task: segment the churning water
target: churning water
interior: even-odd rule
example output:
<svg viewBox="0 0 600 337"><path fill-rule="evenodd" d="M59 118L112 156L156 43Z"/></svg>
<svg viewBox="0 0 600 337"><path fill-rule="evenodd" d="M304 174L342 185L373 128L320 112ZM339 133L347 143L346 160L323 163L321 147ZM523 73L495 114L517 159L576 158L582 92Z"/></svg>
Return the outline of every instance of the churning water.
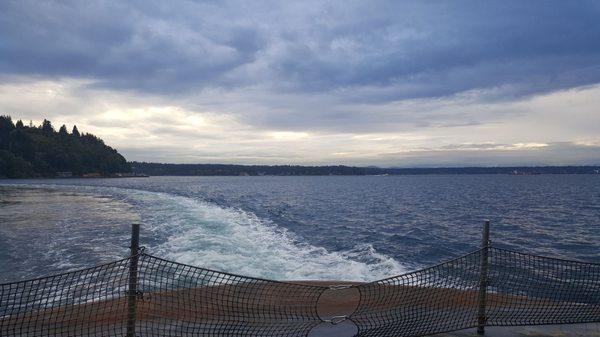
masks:
<svg viewBox="0 0 600 337"><path fill-rule="evenodd" d="M497 246L552 256L600 263L600 175L550 175L528 176L480 175L438 175L430 176L230 177L159 177L128 179L91 179L0 181L0 283L85 267L124 256L128 253L129 223L143 223L141 242L152 254L189 264L246 275L288 280L313 279L375 280L442 261L478 248L482 221L488 217L492 222L491 240Z"/></svg>

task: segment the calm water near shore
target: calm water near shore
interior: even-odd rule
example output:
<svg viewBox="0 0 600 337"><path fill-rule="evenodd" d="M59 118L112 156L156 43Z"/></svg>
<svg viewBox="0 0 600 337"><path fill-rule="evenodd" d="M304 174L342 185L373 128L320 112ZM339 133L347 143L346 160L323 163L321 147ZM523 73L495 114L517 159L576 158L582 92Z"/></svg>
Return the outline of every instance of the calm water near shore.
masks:
<svg viewBox="0 0 600 337"><path fill-rule="evenodd" d="M143 222L142 243L154 254L182 262L236 273L280 279L328 279L373 280L436 263L478 248L482 219L492 219L492 241L498 246L545 255L600 263L600 175L551 175L529 176L479 175L422 176L244 177L159 177L126 179L0 180L0 282L29 278L92 265L127 255L130 222Z"/></svg>

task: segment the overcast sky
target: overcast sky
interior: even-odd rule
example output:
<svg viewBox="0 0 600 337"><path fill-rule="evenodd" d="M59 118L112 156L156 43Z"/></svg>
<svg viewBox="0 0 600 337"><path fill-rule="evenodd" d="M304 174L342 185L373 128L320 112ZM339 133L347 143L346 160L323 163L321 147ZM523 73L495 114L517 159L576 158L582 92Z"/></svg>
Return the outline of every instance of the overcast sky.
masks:
<svg viewBox="0 0 600 337"><path fill-rule="evenodd" d="M64 123L99 136L131 160L180 163L333 164L396 166L529 165L552 164L600 164L600 1L286 1L23 1L1 0L0 5L0 113L36 123L47 117L57 127Z"/></svg>

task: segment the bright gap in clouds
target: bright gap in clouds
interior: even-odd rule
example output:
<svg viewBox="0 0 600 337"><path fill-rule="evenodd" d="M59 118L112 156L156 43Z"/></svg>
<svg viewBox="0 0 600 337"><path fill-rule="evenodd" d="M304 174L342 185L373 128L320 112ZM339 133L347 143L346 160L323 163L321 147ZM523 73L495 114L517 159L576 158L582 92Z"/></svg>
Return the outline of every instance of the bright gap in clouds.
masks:
<svg viewBox="0 0 600 337"><path fill-rule="evenodd" d="M600 162L600 138L597 131L600 120L596 107L600 106L600 85L567 90L510 101L483 102L473 93L438 99L419 99L383 104L361 105L361 109L381 114L386 117L362 125L349 117L341 117L333 124L324 116L321 127L267 128L259 122L255 124L235 109L236 104L245 105L243 93L231 105L216 101L207 109L184 100L179 102L150 95L144 96L90 88L86 81L65 79L60 81L20 81L0 85L0 110L5 111L19 111L16 117L39 124L43 118L51 118L56 126L77 124L80 130L96 134L131 160L178 163L306 164L329 164L403 166L518 165L592 164ZM428 122L406 117L416 113L426 113Z"/></svg>

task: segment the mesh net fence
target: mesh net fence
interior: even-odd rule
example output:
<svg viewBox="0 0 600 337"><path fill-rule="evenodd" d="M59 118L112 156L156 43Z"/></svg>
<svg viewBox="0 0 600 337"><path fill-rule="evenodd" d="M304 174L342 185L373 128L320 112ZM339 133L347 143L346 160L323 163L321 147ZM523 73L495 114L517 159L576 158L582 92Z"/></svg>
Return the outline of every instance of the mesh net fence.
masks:
<svg viewBox="0 0 600 337"><path fill-rule="evenodd" d="M418 271L358 286L361 296L359 309L350 317L359 329L358 336L419 336L476 327L480 315L478 303L480 284L482 249L445 263ZM486 326L504 326L600 322L600 264L586 263L536 256L493 247L487 249L488 257L486 298L483 318Z"/></svg>
<svg viewBox="0 0 600 337"><path fill-rule="evenodd" d="M445 263L418 271L358 286L360 293L360 305L356 312L351 315L351 319L357 326L359 330L359 336L418 336L473 327L477 325L477 311L481 250Z"/></svg>
<svg viewBox="0 0 600 337"><path fill-rule="evenodd" d="M0 336L127 336L127 323L132 318L129 314L130 277L130 267L133 258L137 262L134 299L135 305L134 336L306 336L313 327L322 322L316 311L318 298L325 287L288 283L241 276L180 264L146 254L141 254L124 260L93 268L40 279L2 285L0 299Z"/></svg>
<svg viewBox="0 0 600 337"><path fill-rule="evenodd" d="M583 323L600 321L600 264L584 263L544 257L520 253L495 247L490 249L490 267L488 295L486 308L487 324L496 326Z"/></svg>
<svg viewBox="0 0 600 337"><path fill-rule="evenodd" d="M0 285L0 336L128 336L190 336L308 336L316 326L350 320L357 326L357 336L420 336L475 327L481 315L480 306L481 260L487 254L488 272L484 323L497 326L600 322L600 265L542 257L496 248L487 248L432 267L375 282L349 285L340 289L354 288L359 295L358 303L347 316L331 321L318 316L325 292L343 291L333 287L309 283L288 283L235 275L187 265L163 259L144 253L96 267L42 278Z"/></svg>
<svg viewBox="0 0 600 337"><path fill-rule="evenodd" d="M127 298L130 258L91 268L48 277L0 285L0 336L124 336L127 317Z"/></svg>
<svg viewBox="0 0 600 337"><path fill-rule="evenodd" d="M141 261L139 273L139 285L143 298L138 302L137 333L141 336L306 336L313 327L321 323L317 310L317 302L324 287L278 282L223 273L176 263L145 254Z"/></svg>

